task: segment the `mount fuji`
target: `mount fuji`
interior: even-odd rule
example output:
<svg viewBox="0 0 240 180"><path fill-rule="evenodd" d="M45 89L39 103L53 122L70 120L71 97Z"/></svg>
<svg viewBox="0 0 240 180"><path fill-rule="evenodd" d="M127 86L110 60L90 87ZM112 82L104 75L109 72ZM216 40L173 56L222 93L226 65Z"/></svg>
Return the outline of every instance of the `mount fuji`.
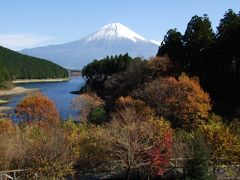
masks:
<svg viewBox="0 0 240 180"><path fill-rule="evenodd" d="M20 52L25 54L51 60L55 63L68 68L80 68L87 64L95 59L99 59L103 58L107 56L123 54L127 53L133 57L140 57L147 58L156 54L158 49L158 45L155 41L147 40L127 27L119 23L112 23L102 27L97 31L81 39L63 44L46 46L29 49L24 49Z"/></svg>

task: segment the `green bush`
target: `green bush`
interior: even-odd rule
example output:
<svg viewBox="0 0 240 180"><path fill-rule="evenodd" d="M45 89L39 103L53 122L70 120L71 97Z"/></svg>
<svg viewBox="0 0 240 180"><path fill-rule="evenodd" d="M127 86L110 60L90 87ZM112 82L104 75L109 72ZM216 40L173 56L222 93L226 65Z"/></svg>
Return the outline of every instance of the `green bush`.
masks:
<svg viewBox="0 0 240 180"><path fill-rule="evenodd" d="M89 115L88 119L89 121L90 122L94 124L101 124L107 121L107 116L106 112L103 107L95 107L97 108L93 108Z"/></svg>
<svg viewBox="0 0 240 180"><path fill-rule="evenodd" d="M212 179L212 177L209 172L209 157L210 153L205 141L204 137L201 133L197 131L194 135L194 138L192 142L192 150L193 150L192 154L192 158L187 161L184 171L185 177L185 179L198 180L208 180Z"/></svg>

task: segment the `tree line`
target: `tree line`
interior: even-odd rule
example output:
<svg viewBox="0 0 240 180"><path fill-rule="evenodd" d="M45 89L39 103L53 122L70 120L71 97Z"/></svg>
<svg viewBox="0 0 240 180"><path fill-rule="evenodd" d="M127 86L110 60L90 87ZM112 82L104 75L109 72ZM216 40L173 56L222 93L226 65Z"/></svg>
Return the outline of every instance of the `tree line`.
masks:
<svg viewBox="0 0 240 180"><path fill-rule="evenodd" d="M127 54L117 56L117 55L113 57L114 56L107 56L107 57L100 60L95 60L92 62L86 65L82 70L82 75L87 78L88 81L95 82L101 82L105 81L108 77L115 73L122 71L123 71L127 68L128 64L132 61L132 58L126 53Z"/></svg>
<svg viewBox="0 0 240 180"><path fill-rule="evenodd" d="M204 89L210 93L212 98L215 100L214 108L220 113L225 113L225 115L236 115L240 104L240 98L239 94L240 88L240 40L239 36L240 32L240 14L235 13L233 10L228 10L220 21L216 32L213 31L208 15L198 16L193 16L187 26L185 33L181 34L177 29L170 29L165 36L163 41L160 46L157 56L162 56L166 54L170 57L171 60L181 63L184 71L191 75L198 76Z"/></svg>

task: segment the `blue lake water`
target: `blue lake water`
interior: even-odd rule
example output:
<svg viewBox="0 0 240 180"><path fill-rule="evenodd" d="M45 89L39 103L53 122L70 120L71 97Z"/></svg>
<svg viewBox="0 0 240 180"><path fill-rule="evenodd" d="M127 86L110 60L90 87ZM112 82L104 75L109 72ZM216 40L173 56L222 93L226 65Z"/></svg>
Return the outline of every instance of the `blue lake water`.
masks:
<svg viewBox="0 0 240 180"><path fill-rule="evenodd" d="M54 101L62 119L66 119L70 117L74 117L77 113L73 111L71 107L71 103L74 98L78 96L74 94L69 93L73 91L77 91L84 85L85 81L82 77L72 77L70 81L64 82L51 82L31 83L27 83L17 84L17 86L19 86L27 88L38 88L43 94L47 96ZM1 106L4 106L15 107L18 102L24 97L26 96L26 94L24 95L17 95L1 97L1 99L7 100L11 102L3 105Z"/></svg>

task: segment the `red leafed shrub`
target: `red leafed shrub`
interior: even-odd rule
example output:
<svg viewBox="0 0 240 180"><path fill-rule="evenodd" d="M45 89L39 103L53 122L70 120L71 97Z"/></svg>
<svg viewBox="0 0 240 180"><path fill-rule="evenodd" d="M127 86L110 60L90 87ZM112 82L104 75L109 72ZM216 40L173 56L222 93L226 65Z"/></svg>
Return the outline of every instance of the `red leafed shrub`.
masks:
<svg viewBox="0 0 240 180"><path fill-rule="evenodd" d="M168 131L164 133L163 138L161 143L154 148L150 150L149 154L151 161L151 166L153 169L156 175L162 176L163 174L166 170L169 164L170 159L172 156L173 141L172 136L172 131Z"/></svg>

